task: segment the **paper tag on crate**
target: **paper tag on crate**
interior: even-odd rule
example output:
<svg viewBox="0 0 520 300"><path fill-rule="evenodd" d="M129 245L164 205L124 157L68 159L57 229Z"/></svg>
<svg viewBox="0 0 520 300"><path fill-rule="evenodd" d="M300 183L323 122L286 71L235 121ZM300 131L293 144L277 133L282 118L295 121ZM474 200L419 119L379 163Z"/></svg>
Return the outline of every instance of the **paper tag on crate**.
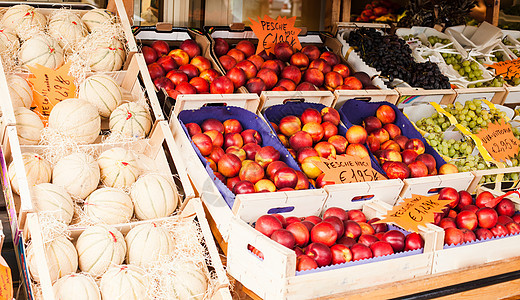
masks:
<svg viewBox="0 0 520 300"><path fill-rule="evenodd" d="M358 157L347 155L340 155L333 159L320 158L321 162L312 161L325 175L323 179L325 181L331 181L336 184L358 182L385 180L386 178L381 174L372 168L370 159L368 156L362 160Z"/></svg>
<svg viewBox="0 0 520 300"><path fill-rule="evenodd" d="M431 196L427 196L412 194L412 198L405 199L399 204L395 206L385 215L381 217L381 220L375 223L393 223L408 231L418 232L418 226L425 226L426 224L434 222L435 213L442 213L442 209L454 200L439 200L439 194Z"/></svg>
<svg viewBox="0 0 520 300"><path fill-rule="evenodd" d="M11 274L11 270L10 268L3 257L0 257L0 300L9 300L13 299L13 284Z"/></svg>
<svg viewBox="0 0 520 300"><path fill-rule="evenodd" d="M504 161L508 158L512 158L519 152L520 142L514 135L510 124L505 122L505 120L501 119L498 122L489 124L488 128L481 131L475 135L480 138L484 147L496 161Z"/></svg>
<svg viewBox="0 0 520 300"><path fill-rule="evenodd" d="M35 67L28 66L28 67L32 74L30 75L29 80L33 90L33 101L32 106L35 107L35 112L37 112L45 124L52 109L59 102L66 99L75 97L76 87L74 83L74 77L68 75L71 63L70 62L55 70L39 65Z"/></svg>
<svg viewBox="0 0 520 300"><path fill-rule="evenodd" d="M495 72L496 76L501 76L505 78L512 78L516 76L518 77L520 74L520 58L517 58L517 59L506 61L499 62L491 64L483 64L487 67L489 67L495 69Z"/></svg>
<svg viewBox="0 0 520 300"><path fill-rule="evenodd" d="M281 42L288 42L290 46L294 49L300 50L302 47L298 38L298 35L301 31L301 29L294 26L297 17L286 18L288 17L279 17L275 20L265 14L264 19L256 18L260 21L256 23L253 19L249 18L251 22L251 28L259 40L256 53L257 55L263 50L265 50L267 54L272 53L274 54L274 45Z"/></svg>

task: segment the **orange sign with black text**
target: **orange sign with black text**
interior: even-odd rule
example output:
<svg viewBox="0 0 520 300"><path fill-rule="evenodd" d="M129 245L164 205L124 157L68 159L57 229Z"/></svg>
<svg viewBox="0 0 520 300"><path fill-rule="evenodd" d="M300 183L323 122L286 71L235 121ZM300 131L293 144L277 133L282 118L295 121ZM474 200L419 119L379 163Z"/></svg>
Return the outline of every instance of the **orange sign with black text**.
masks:
<svg viewBox="0 0 520 300"><path fill-rule="evenodd" d="M253 19L249 18L252 24L251 27L253 31L259 40L256 53L257 54L264 50L265 50L267 54L272 53L274 54L274 45L281 42L288 42L291 47L298 50L302 48L297 35L301 32L301 29L294 26L297 17L286 18L288 17L279 17L275 20L265 14L263 19L257 16L258 22L255 22Z"/></svg>
<svg viewBox="0 0 520 300"><path fill-rule="evenodd" d="M508 79L515 77L515 75L520 75L520 58L517 58L517 59L499 62L490 65L486 64L484 65L486 66L495 69L495 72L496 76L501 76L505 78L510 78Z"/></svg>
<svg viewBox="0 0 520 300"><path fill-rule="evenodd" d="M336 184L358 182L382 180L386 179L383 175L372 168L370 158L368 157L361 159L358 157L346 155L340 155L333 159L328 159L320 158L321 162L312 162L325 174L323 180L326 181L331 181Z"/></svg>
<svg viewBox="0 0 520 300"><path fill-rule="evenodd" d="M508 158L512 158L519 153L520 141L514 136L511 125L500 118L499 122L493 123L489 123L488 128L482 130L476 134L481 140L484 147L495 160L500 161L504 161Z"/></svg>
<svg viewBox="0 0 520 300"><path fill-rule="evenodd" d="M74 77L68 75L70 67L70 63L68 63L55 70L39 65L35 67L28 67L32 74L30 75L29 80L33 90L33 103L32 105L45 123L53 107L62 100L75 97L76 87L74 83Z"/></svg>
<svg viewBox="0 0 520 300"><path fill-rule="evenodd" d="M412 194L412 198L405 199L399 204L393 207L386 215L382 216L380 221L376 223L393 223L406 230L411 231L418 232L418 226L423 226L429 223L434 223L434 213L441 213L444 207L454 200L439 200L439 195L427 196Z"/></svg>

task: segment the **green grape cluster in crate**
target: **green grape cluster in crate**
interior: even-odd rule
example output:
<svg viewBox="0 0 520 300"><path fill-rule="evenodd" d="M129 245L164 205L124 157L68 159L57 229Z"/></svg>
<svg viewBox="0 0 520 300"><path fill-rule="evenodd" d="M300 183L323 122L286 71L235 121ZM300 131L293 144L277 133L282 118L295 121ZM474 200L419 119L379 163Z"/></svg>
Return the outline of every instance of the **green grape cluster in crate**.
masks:
<svg viewBox="0 0 520 300"><path fill-rule="evenodd" d="M429 42L432 46L438 43L440 43L446 45L451 43L452 42L448 39L444 39L436 36L431 36L427 38Z"/></svg>
<svg viewBox="0 0 520 300"><path fill-rule="evenodd" d="M483 87L503 87L506 81L502 76L498 76L485 82L478 82L474 84L470 84L467 86L468 88Z"/></svg>
<svg viewBox="0 0 520 300"><path fill-rule="evenodd" d="M456 118L458 123L467 128L474 133L477 133L480 129L487 128L489 123L497 121L506 117L506 113L498 109L492 109L488 110L482 106L482 100L477 99L467 101L463 104L457 101L455 104L450 104L446 107L446 111Z"/></svg>
<svg viewBox="0 0 520 300"><path fill-rule="evenodd" d="M503 44L507 46L515 46L512 42L507 39L507 37L505 37L502 41ZM520 53L519 49L514 48L510 48L511 51L518 57Z"/></svg>
<svg viewBox="0 0 520 300"><path fill-rule="evenodd" d="M452 158L456 158L465 157L469 155L473 152L474 147L472 142L467 140L444 139L440 133L434 133L426 136L425 138L428 143L440 154Z"/></svg>

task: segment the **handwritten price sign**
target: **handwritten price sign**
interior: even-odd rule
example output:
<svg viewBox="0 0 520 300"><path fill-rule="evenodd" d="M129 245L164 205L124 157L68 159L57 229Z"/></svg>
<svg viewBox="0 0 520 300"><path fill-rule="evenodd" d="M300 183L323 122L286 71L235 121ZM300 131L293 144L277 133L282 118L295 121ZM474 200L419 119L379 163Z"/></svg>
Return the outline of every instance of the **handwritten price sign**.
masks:
<svg viewBox="0 0 520 300"><path fill-rule="evenodd" d="M33 106L37 107L34 111L38 112L42 120L46 121L53 107L62 100L75 97L76 87L74 83L74 77L68 75L70 67L70 62L55 70L39 65L35 67L28 67L32 74L29 79L33 89Z"/></svg>
<svg viewBox="0 0 520 300"><path fill-rule="evenodd" d="M495 74L498 76L502 76L509 79L515 77L516 75L520 75L520 58L514 60L499 62L489 65L485 65L494 69L495 69Z"/></svg>
<svg viewBox="0 0 520 300"><path fill-rule="evenodd" d="M403 202L396 206L385 215L376 223L393 223L408 231L418 232L418 226L423 226L434 221L434 213L441 213L443 208L453 200L439 200L439 195L427 196L412 194L412 198L406 199Z"/></svg>
<svg viewBox="0 0 520 300"><path fill-rule="evenodd" d="M258 18L259 22L256 22L250 18L249 19L252 23L251 27L256 36L258 37L259 41L256 54L260 53L264 49L267 54L274 53L274 45L281 42L288 42L291 47L298 50L302 48L297 35L301 32L301 29L294 27L296 17L286 18L288 17L279 17L275 20L265 14L263 19Z"/></svg>
<svg viewBox="0 0 520 300"><path fill-rule="evenodd" d="M512 129L510 124L501 119L499 122L489 124L488 128L480 131L477 135L481 140L484 147L496 161L504 161L508 158L513 157L519 152L520 142L513 134Z"/></svg>
<svg viewBox="0 0 520 300"><path fill-rule="evenodd" d="M357 157L345 155L346 156L337 156L336 159L328 159L320 158L321 162L312 162L325 174L323 179L326 181L332 181L337 184L346 183L372 181L387 179L384 176L372 168L370 158L368 157L361 159Z"/></svg>

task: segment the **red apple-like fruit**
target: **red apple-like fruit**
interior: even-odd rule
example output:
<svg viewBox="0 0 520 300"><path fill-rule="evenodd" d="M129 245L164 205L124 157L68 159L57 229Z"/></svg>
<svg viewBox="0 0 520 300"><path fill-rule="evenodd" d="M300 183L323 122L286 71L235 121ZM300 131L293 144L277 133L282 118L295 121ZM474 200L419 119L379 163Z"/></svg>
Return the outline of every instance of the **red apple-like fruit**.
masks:
<svg viewBox="0 0 520 300"><path fill-rule="evenodd" d="M476 198L475 205L480 208L483 207L495 207L492 205L493 200L495 197L488 191L483 191L485 192L481 192Z"/></svg>
<svg viewBox="0 0 520 300"><path fill-rule="evenodd" d="M280 169L273 175L273 181L278 189L289 188L295 188L298 181L298 177L296 173L292 168L288 167L284 167Z"/></svg>
<svg viewBox="0 0 520 300"><path fill-rule="evenodd" d="M342 154L346 152L346 150L348 143L347 139L342 136L338 135L334 135L327 139L328 143L329 143L334 146L335 149L337 154Z"/></svg>
<svg viewBox="0 0 520 300"><path fill-rule="evenodd" d="M356 156L362 159L369 156L368 150L363 145L359 144L349 144L346 149L345 154L353 156Z"/></svg>
<svg viewBox="0 0 520 300"><path fill-rule="evenodd" d="M247 40L243 40L239 42L238 42L234 49L237 49L244 53L246 57L249 57L255 53L256 49L255 45L251 42Z"/></svg>
<svg viewBox="0 0 520 300"><path fill-rule="evenodd" d="M264 169L257 163L253 161L249 160L244 160L242 164L242 166L240 170L239 175L240 180L245 180L250 182L254 184L260 180L264 177Z"/></svg>
<svg viewBox="0 0 520 300"><path fill-rule="evenodd" d="M310 182L306 175L301 171L296 171L296 172L298 179L296 186L294 189L297 190L309 189L310 183Z"/></svg>
<svg viewBox="0 0 520 300"><path fill-rule="evenodd" d="M274 161L279 160L280 156L280 154L278 150L271 146L265 146L258 150L255 156L255 161L265 168L267 165Z"/></svg>
<svg viewBox="0 0 520 300"><path fill-rule="evenodd" d="M361 90L363 87L362 83L356 78L352 76L349 76L345 78L344 77L343 84L338 87L337 88L337 89L344 90Z"/></svg>
<svg viewBox="0 0 520 300"><path fill-rule="evenodd" d="M346 138L350 144L363 144L366 142L367 134L366 130L361 126L357 125L354 125L348 129L346 133Z"/></svg>
<svg viewBox="0 0 520 300"><path fill-rule="evenodd" d="M324 74L319 70L314 68L310 68L305 71L303 76L303 80L312 84L313 84L318 87L323 85L324 81Z"/></svg>
<svg viewBox="0 0 520 300"><path fill-rule="evenodd" d="M252 129L246 129L240 133L244 141L244 144L253 143L260 144L258 145L262 144L262 138L261 136L256 130Z"/></svg>
<svg viewBox="0 0 520 300"><path fill-rule="evenodd" d="M317 216L307 216L302 222L306 221L312 223L313 225L313 226L321 222L322 222L322 218L321 218ZM312 228L311 226L309 229L309 232ZM303 224L307 226L309 225L307 224Z"/></svg>
<svg viewBox="0 0 520 300"><path fill-rule="evenodd" d="M238 175L240 171L242 163L242 161L236 155L227 153L221 157L217 165L218 165L218 172L220 173L226 177L234 177Z"/></svg>
<svg viewBox="0 0 520 300"><path fill-rule="evenodd" d="M394 123L396 116L394 109L388 105L381 105L376 111L376 116L383 124Z"/></svg>
<svg viewBox="0 0 520 300"><path fill-rule="evenodd" d="M312 228L311 233L311 241L314 243L321 243L329 247L333 245L336 241L337 237L338 236L334 226L330 223L324 221L317 224Z"/></svg>
<svg viewBox="0 0 520 300"><path fill-rule="evenodd" d="M424 144L420 139L412 138L407 141L405 145L405 149L410 149L416 151L418 155L423 154L425 150L425 148Z"/></svg>
<svg viewBox="0 0 520 300"><path fill-rule="evenodd" d="M196 90L199 94L209 93L210 85L207 81L200 77L193 77L189 82Z"/></svg>
<svg viewBox="0 0 520 300"><path fill-rule="evenodd" d="M514 222L511 222L505 225L505 226L510 234L515 235L520 233L520 225L518 223Z"/></svg>
<svg viewBox="0 0 520 300"><path fill-rule="evenodd" d="M204 79L209 83L213 82L216 78L220 76L220 74L214 69L209 69L201 72L199 76L200 77Z"/></svg>
<svg viewBox="0 0 520 300"><path fill-rule="evenodd" d="M163 56L158 59L157 62L162 67L165 72L166 73L167 73L177 68L178 67L174 59L170 56L166 56L168 55L164 56Z"/></svg>
<svg viewBox="0 0 520 300"><path fill-rule="evenodd" d="M399 135L401 135L401 129L396 125L392 123L388 123L390 124L386 124L382 127L385 128L388 132L389 134L391 139Z"/></svg>
<svg viewBox="0 0 520 300"><path fill-rule="evenodd" d="M237 67L233 67L232 69L228 71L226 75L233 83L234 88L236 89L246 84L247 77L245 73L242 69Z"/></svg>
<svg viewBox="0 0 520 300"><path fill-rule="evenodd" d="M508 234L509 234L509 232L506 226L499 224L498 224L494 226L496 227L491 228L490 230L492 233L494 237L499 237L504 236Z"/></svg>
<svg viewBox="0 0 520 300"><path fill-rule="evenodd" d="M374 243L378 241L379 241L379 239L373 235L367 234L362 234L358 239L358 243L364 244L365 246L369 247Z"/></svg>
<svg viewBox="0 0 520 300"><path fill-rule="evenodd" d="M355 239L357 239L362 233L361 227L360 226L356 221L352 220L345 220L344 223L345 236L348 237Z"/></svg>
<svg viewBox="0 0 520 300"><path fill-rule="evenodd" d="M298 256L297 257L296 270L299 271L305 271L314 269L318 268L318 265L314 259L309 256L305 255L300 255Z"/></svg>
<svg viewBox="0 0 520 300"><path fill-rule="evenodd" d="M450 187L445 187L447 188L443 188L439 193L439 199L442 200L452 200L452 202L450 202L449 207L452 208L456 207L459 201L459 194L455 189Z"/></svg>
<svg viewBox="0 0 520 300"><path fill-rule="evenodd" d="M395 252L399 252L403 250L405 246L405 236L401 231L395 230L390 230L384 234L381 240L390 243Z"/></svg>
<svg viewBox="0 0 520 300"><path fill-rule="evenodd" d="M283 79L287 79L291 80L294 84L295 86L300 83L302 76L302 74L300 70L295 66L289 65L290 66L286 66L281 72L281 78Z"/></svg>
<svg viewBox="0 0 520 300"><path fill-rule="evenodd" d="M394 253L393 247L390 243L383 241L378 241L370 245L370 250L371 248L374 257L377 257L389 255Z"/></svg>
<svg viewBox="0 0 520 300"><path fill-rule="evenodd" d="M184 72L176 70L172 70L166 74L166 77L172 81L175 85L179 85L182 82L188 82L188 77Z"/></svg>
<svg viewBox="0 0 520 300"><path fill-rule="evenodd" d="M281 133L289 137L301 130L301 120L297 117L292 115L288 115L281 119L278 125Z"/></svg>
<svg viewBox="0 0 520 300"><path fill-rule="evenodd" d="M477 239L481 240L488 239L492 238L493 237L493 233L488 229L482 228L478 228L475 232Z"/></svg>
<svg viewBox="0 0 520 300"><path fill-rule="evenodd" d="M511 217L515 214L516 209L514 204L511 200L507 198L504 198L497 204L496 209L496 210L499 215L503 215Z"/></svg>
<svg viewBox="0 0 520 300"><path fill-rule="evenodd" d="M310 147L306 147L299 150L297 154L297 161L301 164L302 164L304 159L308 157L317 156L319 156L318 152L313 148L309 146Z"/></svg>
<svg viewBox="0 0 520 300"><path fill-rule="evenodd" d="M321 53L318 47L314 45L310 45L303 47L301 50L301 52L307 56L308 56L309 60L311 61L315 60L319 58Z"/></svg>
<svg viewBox="0 0 520 300"><path fill-rule="evenodd" d="M316 91L317 89L315 85L311 83L307 82L302 82L297 86L295 90L298 91Z"/></svg>
<svg viewBox="0 0 520 300"><path fill-rule="evenodd" d="M183 41L179 47L180 49L184 50L188 54L190 58L193 58L199 55L200 55L201 51L200 47L195 41L191 39L186 39L188 40Z"/></svg>
<svg viewBox="0 0 520 300"><path fill-rule="evenodd" d="M170 51L168 55L173 57L178 66L182 66L187 64L190 62L190 58L188 53L181 49L173 49L175 50Z"/></svg>
<svg viewBox="0 0 520 300"><path fill-rule="evenodd" d="M365 118L362 123L363 126L367 132L369 134L373 132L378 129L382 128L382 124L380 120L377 117L373 116L369 116Z"/></svg>
<svg viewBox="0 0 520 300"><path fill-rule="evenodd" d="M424 177L428 175L428 169L426 165L423 162L419 161L415 161L411 163L407 165L409 166L410 172L410 176L413 178Z"/></svg>
<svg viewBox="0 0 520 300"><path fill-rule="evenodd" d="M236 49L230 49L227 53L227 55L233 57L237 63L242 61L245 60L245 56L244 52L241 51L235 48Z"/></svg>
<svg viewBox="0 0 520 300"><path fill-rule="evenodd" d="M286 227L287 230L292 233L295 239L296 245L302 247L306 245L309 241L310 237L310 233L308 229L305 225L298 221L290 224Z"/></svg>
<svg viewBox="0 0 520 300"><path fill-rule="evenodd" d="M283 229L283 226L279 219L272 215L263 215L257 219L255 225L255 229L267 236L270 237L276 230Z"/></svg>
<svg viewBox="0 0 520 300"><path fill-rule="evenodd" d="M307 147L311 147L313 144L313 139L311 135L307 132L302 130L295 133L289 138L289 143L292 149L296 150L294 151L299 151ZM285 126L283 126L284 130L288 128ZM279 124L282 125L282 123Z"/></svg>
<svg viewBox="0 0 520 300"><path fill-rule="evenodd" d="M214 38L215 46L214 45L215 54L219 57L223 55L228 52L229 48L229 44L222 38Z"/></svg>
<svg viewBox="0 0 520 300"><path fill-rule="evenodd" d="M500 224L505 226L506 225L509 223L514 222L512 218L508 216L504 215L499 215L497 220L497 224Z"/></svg>
<svg viewBox="0 0 520 300"><path fill-rule="evenodd" d="M192 136L192 140L195 145L199 150L203 156L206 156L210 154L213 149L213 146L211 138L207 135L202 133L198 133Z"/></svg>
<svg viewBox="0 0 520 300"><path fill-rule="evenodd" d="M436 162L434 157L430 154L426 153L421 153L423 154L418 155L416 159L417 161L421 161L422 162L427 166L429 174L432 174L435 170L436 172Z"/></svg>
<svg viewBox="0 0 520 300"><path fill-rule="evenodd" d="M204 131L204 134L208 135L211 139L214 146L221 147L223 146L224 142L224 138L223 134L216 130L206 130L208 131Z"/></svg>
<svg viewBox="0 0 520 300"><path fill-rule="evenodd" d="M400 147L403 151L405 149L406 141L407 143L408 139L406 136L400 135L398 136L397 136L393 139Z"/></svg>
<svg viewBox="0 0 520 300"><path fill-rule="evenodd" d="M324 130L321 124L316 122L308 122L302 127L302 131L309 133L314 143L321 141L324 135Z"/></svg>
<svg viewBox="0 0 520 300"><path fill-rule="evenodd" d="M252 62L248 60L245 60L238 63L237 63L235 67L241 69L244 73L246 76L247 80L256 77L257 73L257 68Z"/></svg>
<svg viewBox="0 0 520 300"><path fill-rule="evenodd" d="M269 69L260 69L257 74L257 77L263 80L266 86L266 90L270 90L275 86L278 81L278 77L276 73L273 70Z"/></svg>
<svg viewBox="0 0 520 300"><path fill-rule="evenodd" d="M194 65L199 71L200 72L202 72L211 68L211 62L206 58L202 56L197 56L193 58L192 59L190 63L190 64Z"/></svg>
<svg viewBox="0 0 520 300"><path fill-rule="evenodd" d="M255 192L274 192L276 191L276 187L272 181L268 179L262 179L260 180L254 184L255 190Z"/></svg>
<svg viewBox="0 0 520 300"><path fill-rule="evenodd" d="M247 58L248 61L252 62L255 66L257 70L259 70L264 62L264 60L261 56L254 54Z"/></svg>
<svg viewBox="0 0 520 300"><path fill-rule="evenodd" d="M439 223L438 226L444 229L451 228L457 228L457 224L455 220L453 218L449 217L444 217L446 218L442 218Z"/></svg>
<svg viewBox="0 0 520 300"><path fill-rule="evenodd" d="M165 72L161 65L156 62L154 62L148 65L148 70L152 79L153 80L155 80L157 78L163 77L165 76Z"/></svg>
<svg viewBox="0 0 520 300"><path fill-rule="evenodd" d="M323 221L331 223L334 227L336 231L337 235L337 237L343 236L344 234L344 224L342 220L335 216L328 216L327 218L323 218Z"/></svg>
<svg viewBox="0 0 520 300"><path fill-rule="evenodd" d="M284 62L287 62L293 54L294 52L292 48L288 42L283 42L275 44L274 51L276 58Z"/></svg>
<svg viewBox="0 0 520 300"><path fill-rule="evenodd" d="M340 63L340 64L335 65L332 70L333 71L338 73L344 78L348 77L350 75L350 71L349 67L345 65Z"/></svg>
<svg viewBox="0 0 520 300"><path fill-rule="evenodd" d="M490 229L496 225L498 220L498 215L495 209L487 207L481 207L476 213L477 218L478 216L478 225L482 228Z"/></svg>
<svg viewBox="0 0 520 300"><path fill-rule="evenodd" d="M321 110L322 120L324 122L329 122L336 126L338 126L340 122L340 117L339 112L335 109L331 107L326 107Z"/></svg>
<svg viewBox="0 0 520 300"><path fill-rule="evenodd" d="M295 52L290 58L289 62L290 64L295 66L302 70L306 69L309 65L309 59L305 54L300 52Z"/></svg>
<svg viewBox="0 0 520 300"><path fill-rule="evenodd" d="M409 234L408 234L405 239L405 244L404 251L416 250L420 249L424 247L424 240L420 234L413 232Z"/></svg>
<svg viewBox="0 0 520 300"><path fill-rule="evenodd" d="M465 228L469 230L475 230L479 224L479 222L477 218L477 214L473 213L472 211L464 210L457 214L456 219L456 223L458 228Z"/></svg>
<svg viewBox="0 0 520 300"><path fill-rule="evenodd" d="M249 92L258 94L259 96L261 93L261 92L266 90L266 86L263 80L257 77L256 77L248 80L246 84L246 88Z"/></svg>
<svg viewBox="0 0 520 300"><path fill-rule="evenodd" d="M456 228L446 228L445 231L444 243L448 245L456 245L460 244L464 242L464 235L462 231L460 229Z"/></svg>
<svg viewBox="0 0 520 300"><path fill-rule="evenodd" d="M327 142L318 142L314 147L314 148L318 153L319 157L328 158L335 158L336 156L336 151L334 147L334 146Z"/></svg>
<svg viewBox="0 0 520 300"><path fill-rule="evenodd" d="M233 93L234 89L234 85L233 82L227 77L225 76L221 76L217 78L210 84L210 93L215 94L228 94Z"/></svg>
<svg viewBox="0 0 520 300"><path fill-rule="evenodd" d="M447 163L439 167L438 174L440 175L449 174L458 173L458 169L455 165L450 163Z"/></svg>
<svg viewBox="0 0 520 300"><path fill-rule="evenodd" d="M354 261L372 258L373 254L370 248L362 244L358 243L356 243L350 247L351 253L352 251L353 261Z"/></svg>
<svg viewBox="0 0 520 300"><path fill-rule="evenodd" d="M348 216L347 212L343 209L338 207L330 207L324 212L323 217L324 219L331 216L334 216L338 218L342 221L344 221L348 220Z"/></svg>
<svg viewBox="0 0 520 300"><path fill-rule="evenodd" d="M407 164L408 165L414 162L418 156L418 154L414 151L410 149L407 149L403 151L402 150L401 155L403 163Z"/></svg>
<svg viewBox="0 0 520 300"><path fill-rule="evenodd" d="M320 267L328 265L332 262L332 253L329 247L321 243L311 243L306 247L304 251L305 255L309 256L309 257L313 258Z"/></svg>
<svg viewBox="0 0 520 300"><path fill-rule="evenodd" d="M201 125L201 128L203 132L205 132L211 130L215 130L223 134L225 133L225 130L223 124L218 120L213 118L209 118L209 119L204 120Z"/></svg>
<svg viewBox="0 0 520 300"><path fill-rule="evenodd" d="M279 229L275 231L271 234L271 239L284 246L290 249L293 249L296 243L296 241L294 235L289 231L285 229Z"/></svg>
<svg viewBox="0 0 520 300"><path fill-rule="evenodd" d="M173 82L166 77L159 77L154 80L154 85L155 85L157 89L174 90L175 88L175 86Z"/></svg>
<svg viewBox="0 0 520 300"><path fill-rule="evenodd" d="M234 67L236 66L237 62L234 58L228 55L224 55L219 57L219 60L225 70L228 71Z"/></svg>
<svg viewBox="0 0 520 300"><path fill-rule="evenodd" d="M352 260L352 253L348 247L342 244L334 244L330 249L332 253L332 264L339 264L348 262Z"/></svg>
<svg viewBox="0 0 520 300"><path fill-rule="evenodd" d="M142 48L142 52L146 63L148 65L156 61L158 57L158 55L156 51L151 47L147 46L143 46Z"/></svg>
<svg viewBox="0 0 520 300"><path fill-rule="evenodd" d="M282 91L294 91L296 88L296 84L292 81L289 79L281 78L276 85L272 90L275 91L275 90Z"/></svg>
<svg viewBox="0 0 520 300"><path fill-rule="evenodd" d="M160 40L156 40L158 41L154 41L151 45L151 49L152 47L156 52L159 57L165 55L166 55L170 52L170 48L167 42Z"/></svg>
<svg viewBox="0 0 520 300"><path fill-rule="evenodd" d="M339 63L339 59L337 55L334 52L330 51L324 51L320 56L320 58L326 61L330 66L334 66L338 64Z"/></svg>
<svg viewBox="0 0 520 300"><path fill-rule="evenodd" d="M197 123L188 123L184 125L187 129L190 136L192 136L198 133L202 133L202 129L200 127Z"/></svg>
<svg viewBox="0 0 520 300"><path fill-rule="evenodd" d="M224 149L228 150L227 149L228 147L235 146L239 148L240 148L244 145L242 137L239 133L228 133L224 135Z"/></svg>

